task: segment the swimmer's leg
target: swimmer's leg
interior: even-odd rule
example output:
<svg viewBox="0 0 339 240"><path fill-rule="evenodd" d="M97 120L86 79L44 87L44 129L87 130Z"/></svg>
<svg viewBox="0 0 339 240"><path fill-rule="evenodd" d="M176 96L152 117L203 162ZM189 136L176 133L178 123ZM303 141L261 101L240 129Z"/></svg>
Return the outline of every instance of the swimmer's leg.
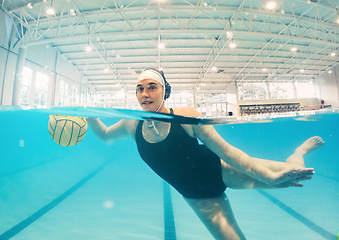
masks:
<svg viewBox="0 0 339 240"><path fill-rule="evenodd" d="M295 151L286 161L286 163L261 159L257 158L253 158L254 160L263 165L267 167L273 171L280 171L289 167L285 164L287 163L290 166L299 168L303 168L305 167L304 163L304 159L303 156L312 151L320 147L324 144L324 142L322 138L317 136L315 136L308 139L295 150Z"/></svg>
<svg viewBox="0 0 339 240"><path fill-rule="evenodd" d="M304 161L303 156L313 150L318 148L324 144L324 141L319 137L312 137L304 142L301 146L298 147L292 155L288 158L286 162L281 162L261 159L257 158L253 158L253 160L274 171L281 171L290 168L304 168ZM268 185L253 178L235 169L223 161L221 161L222 169L222 174L223 180L226 185L231 188L239 189L262 188L272 188L272 186ZM311 177L303 179L304 180L311 179L309 178Z"/></svg>
<svg viewBox="0 0 339 240"><path fill-rule="evenodd" d="M216 240L235 240L246 239L239 227L235 219L228 199L225 194L218 197L202 199L194 199L184 198L200 219L207 228L212 235Z"/></svg>
<svg viewBox="0 0 339 240"><path fill-rule="evenodd" d="M286 161L286 163L290 164L297 167L300 167L305 168L303 156L312 151L322 146L324 143L323 139L317 136L314 137L312 137L305 141L302 145L298 147L295 151Z"/></svg>

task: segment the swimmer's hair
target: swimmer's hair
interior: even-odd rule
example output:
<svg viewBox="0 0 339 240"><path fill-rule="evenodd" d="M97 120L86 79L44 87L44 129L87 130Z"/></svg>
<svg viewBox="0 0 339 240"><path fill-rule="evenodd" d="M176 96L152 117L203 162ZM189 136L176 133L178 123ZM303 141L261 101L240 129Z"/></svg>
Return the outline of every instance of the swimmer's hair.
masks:
<svg viewBox="0 0 339 240"><path fill-rule="evenodd" d="M161 75L163 77L165 85L165 93L164 100L168 99L170 97L171 93L171 87L169 83L168 83L166 79L163 71L152 68L149 68L144 70L151 70L155 71Z"/></svg>

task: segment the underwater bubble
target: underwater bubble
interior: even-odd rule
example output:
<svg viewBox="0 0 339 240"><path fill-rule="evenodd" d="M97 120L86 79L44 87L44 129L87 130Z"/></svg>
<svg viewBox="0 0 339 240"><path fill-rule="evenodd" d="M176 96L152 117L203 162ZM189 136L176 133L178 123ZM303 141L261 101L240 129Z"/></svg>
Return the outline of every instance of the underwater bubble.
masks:
<svg viewBox="0 0 339 240"><path fill-rule="evenodd" d="M112 209L114 206L114 202L109 200L108 200L103 203L103 207L107 209Z"/></svg>

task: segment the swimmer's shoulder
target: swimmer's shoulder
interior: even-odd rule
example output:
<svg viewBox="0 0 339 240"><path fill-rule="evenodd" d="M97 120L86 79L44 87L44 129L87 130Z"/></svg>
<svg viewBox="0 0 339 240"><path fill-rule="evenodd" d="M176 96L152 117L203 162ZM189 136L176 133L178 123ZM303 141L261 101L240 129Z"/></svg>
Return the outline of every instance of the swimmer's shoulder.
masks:
<svg viewBox="0 0 339 240"><path fill-rule="evenodd" d="M175 115L178 115L186 117L202 117L203 115L199 112L194 109L187 107L175 107L177 108L172 108ZM181 125L188 135L194 138L196 137L196 134L195 134L193 125L191 125L181 124Z"/></svg>
<svg viewBox="0 0 339 240"><path fill-rule="evenodd" d="M202 117L203 115L199 112L196 110L192 108L186 107L174 107L176 108L172 108L175 115L178 115L188 117Z"/></svg>
<svg viewBox="0 0 339 240"><path fill-rule="evenodd" d="M119 122L120 126L124 128L133 139L135 138L135 134L139 121L140 120L125 119L121 119Z"/></svg>

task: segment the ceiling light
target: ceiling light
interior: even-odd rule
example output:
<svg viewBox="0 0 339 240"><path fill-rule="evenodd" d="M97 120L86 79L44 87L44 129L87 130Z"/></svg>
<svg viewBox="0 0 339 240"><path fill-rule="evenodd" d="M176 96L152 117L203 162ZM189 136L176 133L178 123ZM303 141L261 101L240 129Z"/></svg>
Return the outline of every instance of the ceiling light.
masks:
<svg viewBox="0 0 339 240"><path fill-rule="evenodd" d="M328 73L331 74L332 72L332 70L329 70Z"/></svg>
<svg viewBox="0 0 339 240"><path fill-rule="evenodd" d="M158 45L158 49L164 49L165 48L165 44L163 43L159 43Z"/></svg>
<svg viewBox="0 0 339 240"><path fill-rule="evenodd" d="M305 72L305 70L304 69L300 69L300 72Z"/></svg>
<svg viewBox="0 0 339 240"><path fill-rule="evenodd" d="M117 59L120 59L121 57L118 53L116 56Z"/></svg>
<svg viewBox="0 0 339 240"><path fill-rule="evenodd" d="M213 66L212 69L212 71L217 71L217 67Z"/></svg>
<svg viewBox="0 0 339 240"><path fill-rule="evenodd" d="M296 47L292 47L291 50L292 52L296 52L298 49Z"/></svg>
<svg viewBox="0 0 339 240"><path fill-rule="evenodd" d="M30 1L27 5L28 10L29 9L32 9L33 7L32 3Z"/></svg>
<svg viewBox="0 0 339 240"><path fill-rule="evenodd" d="M264 71L264 72L268 70L267 68L263 68L262 71Z"/></svg>
<svg viewBox="0 0 339 240"><path fill-rule="evenodd" d="M55 15L55 10L52 8L47 8L46 13L48 15Z"/></svg>
<svg viewBox="0 0 339 240"><path fill-rule="evenodd" d="M273 10L277 7L277 3L274 1L270 1L266 3L266 9L269 10Z"/></svg>
<svg viewBox="0 0 339 240"><path fill-rule="evenodd" d="M228 39L232 39L233 37L233 33L228 31L227 33L226 31L226 36Z"/></svg>
<svg viewBox="0 0 339 240"><path fill-rule="evenodd" d="M106 67L104 70L105 73L108 73L109 71L108 67L107 69Z"/></svg>
<svg viewBox="0 0 339 240"><path fill-rule="evenodd" d="M163 68L161 67L160 66L158 70L160 71L163 71Z"/></svg>
<svg viewBox="0 0 339 240"><path fill-rule="evenodd" d="M336 54L337 53L333 52L330 54L332 57L336 56Z"/></svg>
<svg viewBox="0 0 339 240"><path fill-rule="evenodd" d="M87 52L91 52L92 51L92 47L88 45L85 47L85 51Z"/></svg>
<svg viewBox="0 0 339 240"><path fill-rule="evenodd" d="M75 16L76 14L75 10L74 9L70 9L70 11L69 11L71 16Z"/></svg>
<svg viewBox="0 0 339 240"><path fill-rule="evenodd" d="M230 48L236 48L237 46L237 44L233 42L232 41L229 45Z"/></svg>

